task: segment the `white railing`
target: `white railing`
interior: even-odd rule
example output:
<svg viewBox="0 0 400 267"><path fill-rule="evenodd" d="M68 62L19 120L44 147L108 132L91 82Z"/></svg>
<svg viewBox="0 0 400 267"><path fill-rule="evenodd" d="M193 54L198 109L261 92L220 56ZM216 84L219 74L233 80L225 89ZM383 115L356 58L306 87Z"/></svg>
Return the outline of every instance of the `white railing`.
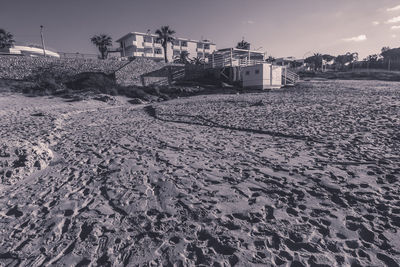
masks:
<svg viewBox="0 0 400 267"><path fill-rule="evenodd" d="M283 85L295 85L300 79L299 75L294 72L290 70L286 67L285 66L282 70L282 75Z"/></svg>
<svg viewBox="0 0 400 267"><path fill-rule="evenodd" d="M253 60L245 58L237 58L223 57L219 57L217 58L209 58L209 62L206 67L207 68L220 68L232 66L242 66L242 67L246 66L250 66L258 64L266 63L265 61L259 60Z"/></svg>

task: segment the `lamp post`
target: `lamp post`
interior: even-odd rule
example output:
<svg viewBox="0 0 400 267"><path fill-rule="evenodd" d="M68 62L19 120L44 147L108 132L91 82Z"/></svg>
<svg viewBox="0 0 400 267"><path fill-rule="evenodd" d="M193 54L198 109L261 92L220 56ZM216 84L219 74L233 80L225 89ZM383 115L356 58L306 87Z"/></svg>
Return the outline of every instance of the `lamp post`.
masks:
<svg viewBox="0 0 400 267"><path fill-rule="evenodd" d="M46 57L45 45L44 43L43 30L44 26L42 25L40 25L40 32L42 45L44 58L45 57Z"/></svg>

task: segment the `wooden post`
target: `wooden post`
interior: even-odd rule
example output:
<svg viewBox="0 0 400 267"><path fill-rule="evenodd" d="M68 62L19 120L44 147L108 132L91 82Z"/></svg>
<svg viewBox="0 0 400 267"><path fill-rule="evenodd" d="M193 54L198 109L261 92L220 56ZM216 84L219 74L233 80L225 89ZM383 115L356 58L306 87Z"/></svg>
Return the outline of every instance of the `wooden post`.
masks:
<svg viewBox="0 0 400 267"><path fill-rule="evenodd" d="M287 68L285 68L284 82L285 87L287 84Z"/></svg>
<svg viewBox="0 0 400 267"><path fill-rule="evenodd" d="M273 72L272 64L270 64L270 84L271 88L273 84L272 78Z"/></svg>
<svg viewBox="0 0 400 267"><path fill-rule="evenodd" d="M233 48L231 48L230 53L230 64L232 68L233 65Z"/></svg>

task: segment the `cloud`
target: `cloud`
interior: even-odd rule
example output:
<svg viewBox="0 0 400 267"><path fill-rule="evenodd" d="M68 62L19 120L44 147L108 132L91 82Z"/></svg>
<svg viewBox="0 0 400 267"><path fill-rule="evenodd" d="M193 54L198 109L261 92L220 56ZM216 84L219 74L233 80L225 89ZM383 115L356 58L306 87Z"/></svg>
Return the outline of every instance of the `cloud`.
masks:
<svg viewBox="0 0 400 267"><path fill-rule="evenodd" d="M248 21L243 21L243 24L253 24L256 22L252 20L246 20Z"/></svg>
<svg viewBox="0 0 400 267"><path fill-rule="evenodd" d="M400 10L400 5L397 5L397 6L390 8L387 9L388 12L395 11L396 11Z"/></svg>
<svg viewBox="0 0 400 267"><path fill-rule="evenodd" d="M381 23L378 21L374 21L371 23L375 26L379 25Z"/></svg>
<svg viewBox="0 0 400 267"><path fill-rule="evenodd" d="M398 36L396 34L392 34L391 36L392 38L396 38Z"/></svg>
<svg viewBox="0 0 400 267"><path fill-rule="evenodd" d="M395 26L391 26L391 30L400 30L400 25L393 25Z"/></svg>
<svg viewBox="0 0 400 267"><path fill-rule="evenodd" d="M390 19L387 21L385 22L388 24L396 23L400 22L400 16L396 17L394 17Z"/></svg>
<svg viewBox="0 0 400 267"><path fill-rule="evenodd" d="M343 41L350 42L358 42L365 41L367 40L367 36L363 34L364 35L361 35L349 38L344 38Z"/></svg>

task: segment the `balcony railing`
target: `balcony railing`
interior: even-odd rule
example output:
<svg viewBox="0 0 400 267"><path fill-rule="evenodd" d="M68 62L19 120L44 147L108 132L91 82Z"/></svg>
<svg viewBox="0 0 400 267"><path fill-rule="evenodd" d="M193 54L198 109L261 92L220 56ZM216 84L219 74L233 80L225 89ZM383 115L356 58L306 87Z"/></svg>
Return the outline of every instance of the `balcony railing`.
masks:
<svg viewBox="0 0 400 267"><path fill-rule="evenodd" d="M153 43L145 42L142 43L143 47L153 47Z"/></svg>

